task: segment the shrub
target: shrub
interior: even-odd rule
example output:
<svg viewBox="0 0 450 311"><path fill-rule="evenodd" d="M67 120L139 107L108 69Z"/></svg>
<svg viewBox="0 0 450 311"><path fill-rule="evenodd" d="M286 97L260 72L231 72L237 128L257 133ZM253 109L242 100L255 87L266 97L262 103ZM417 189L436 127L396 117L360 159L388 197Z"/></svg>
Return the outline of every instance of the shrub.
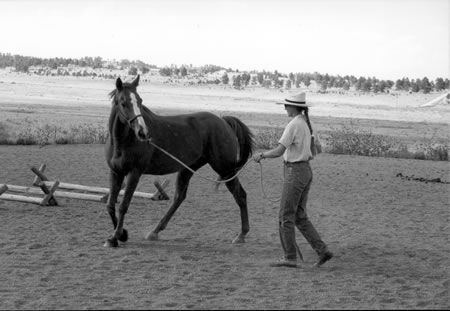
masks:
<svg viewBox="0 0 450 311"><path fill-rule="evenodd" d="M447 146L437 144L434 145L429 147L428 152L429 156L432 160L441 161L448 161L449 159L449 151L448 153L449 147Z"/></svg>
<svg viewBox="0 0 450 311"><path fill-rule="evenodd" d="M0 143L3 142L7 142L9 138L9 135L6 128L6 124L5 126L4 124L0 122Z"/></svg>
<svg viewBox="0 0 450 311"><path fill-rule="evenodd" d="M424 152L422 151L417 151L412 155L414 155L414 159L423 160L427 159L426 158L426 156Z"/></svg>
<svg viewBox="0 0 450 311"><path fill-rule="evenodd" d="M18 134L18 139L17 137L16 143L19 145L33 145L37 144L37 141L34 134L33 133L32 129L29 127L28 127Z"/></svg>
<svg viewBox="0 0 450 311"><path fill-rule="evenodd" d="M56 137L57 133L60 129L59 127L55 126L51 126L47 124L46 125L36 128L35 133L36 140L39 145L47 145L56 140Z"/></svg>
<svg viewBox="0 0 450 311"><path fill-rule="evenodd" d="M431 142L424 144L420 144L418 147L418 151L415 153L417 154L424 159L439 161L448 161L449 159L449 146L448 142L444 143L434 143L433 141L429 141Z"/></svg>
<svg viewBox="0 0 450 311"><path fill-rule="evenodd" d="M399 143L399 145L394 148L396 149L393 149L387 152L385 156L388 157L397 158L401 158L410 159L414 158L414 154L413 154L409 151L407 146L404 144Z"/></svg>
<svg viewBox="0 0 450 311"><path fill-rule="evenodd" d="M391 137L387 136L374 134L369 130L365 130L358 127L352 119L349 124L345 124L338 128L333 128L327 137L320 139L326 144L325 152L339 154L345 154L369 156L378 156L426 160L449 161L449 141L436 142L436 139L430 139L430 142L426 144L420 144L415 152L410 152L406 145ZM0 144L37 145L44 145L53 143L58 144L103 144L106 142L108 135L107 127L103 124L95 124L85 123L67 128L56 126L45 125L34 128L28 127L22 130L17 136L15 141L9 138L5 125L0 122ZM272 149L278 145L278 141L283 132L283 128L269 127L257 127L255 133L255 144L257 149Z"/></svg>
<svg viewBox="0 0 450 311"><path fill-rule="evenodd" d="M396 153L400 150L404 151L404 147L396 140L390 137L383 135L374 134L369 130L362 129L357 126L353 120L349 124L345 124L338 128L333 128L328 137L325 139L327 143L329 153L358 155L371 156L385 156Z"/></svg>
<svg viewBox="0 0 450 311"><path fill-rule="evenodd" d="M74 134L74 141L77 143L89 144L100 143L105 143L108 133L106 129L103 125L99 125L95 126L91 124L85 124L87 123L76 126L78 127L72 127L71 130Z"/></svg>
<svg viewBox="0 0 450 311"><path fill-rule="evenodd" d="M55 144L69 144L69 140L66 138L58 138L55 140Z"/></svg>
<svg viewBox="0 0 450 311"><path fill-rule="evenodd" d="M255 136L255 142L256 148L261 149L271 149L277 146L278 145L278 141L281 137L283 130L282 128L261 128Z"/></svg>
<svg viewBox="0 0 450 311"><path fill-rule="evenodd" d="M105 126L98 124L96 125L86 123L68 128L63 128L59 126L53 126L47 125L39 126L33 129L29 127L20 132L17 137L16 144L27 145L45 145L53 143L58 144L94 144L98 143L101 144L105 143L108 135L108 132ZM0 143L2 143L1 138Z"/></svg>
<svg viewBox="0 0 450 311"><path fill-rule="evenodd" d="M37 141L34 138L30 137L19 137L16 142L17 145L37 145Z"/></svg>

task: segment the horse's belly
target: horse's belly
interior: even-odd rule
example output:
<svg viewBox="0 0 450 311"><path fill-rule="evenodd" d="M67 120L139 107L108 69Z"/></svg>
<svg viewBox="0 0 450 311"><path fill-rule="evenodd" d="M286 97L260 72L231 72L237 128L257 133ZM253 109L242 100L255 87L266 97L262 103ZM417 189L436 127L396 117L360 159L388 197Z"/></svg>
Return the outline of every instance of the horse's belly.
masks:
<svg viewBox="0 0 450 311"><path fill-rule="evenodd" d="M124 157L113 157L107 161L110 168L115 171L120 172L127 174L133 169L138 169L142 174L151 175L165 175L175 173L182 168L180 165L174 164L150 164L143 162L145 161L139 163L135 162L131 162L127 161Z"/></svg>
<svg viewBox="0 0 450 311"><path fill-rule="evenodd" d="M144 173L144 174L153 175L165 175L175 173L181 170L181 166L179 165L173 164L171 165L152 165L145 168Z"/></svg>

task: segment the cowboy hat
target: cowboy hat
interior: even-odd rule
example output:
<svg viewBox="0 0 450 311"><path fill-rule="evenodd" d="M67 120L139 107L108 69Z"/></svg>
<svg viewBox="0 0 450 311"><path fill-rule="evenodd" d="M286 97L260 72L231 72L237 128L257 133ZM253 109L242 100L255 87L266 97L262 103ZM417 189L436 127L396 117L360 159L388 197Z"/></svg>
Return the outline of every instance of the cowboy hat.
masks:
<svg viewBox="0 0 450 311"><path fill-rule="evenodd" d="M309 107L313 106L309 103L306 103L306 94L305 92L301 92L296 94L291 94L286 97L283 101L275 103L277 104L281 104L294 106L301 107Z"/></svg>

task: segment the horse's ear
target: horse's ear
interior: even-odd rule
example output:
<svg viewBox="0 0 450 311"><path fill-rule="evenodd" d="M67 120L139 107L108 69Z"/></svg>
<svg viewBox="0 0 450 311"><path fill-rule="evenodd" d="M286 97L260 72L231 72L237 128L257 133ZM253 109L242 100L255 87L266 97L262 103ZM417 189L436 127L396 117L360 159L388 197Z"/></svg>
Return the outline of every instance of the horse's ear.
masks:
<svg viewBox="0 0 450 311"><path fill-rule="evenodd" d="M123 84L121 79L120 78L119 76L116 81L116 88L119 92L120 91L123 89Z"/></svg>
<svg viewBox="0 0 450 311"><path fill-rule="evenodd" d="M140 75L138 74L136 78L133 80L132 84L135 88L137 87L139 83Z"/></svg>

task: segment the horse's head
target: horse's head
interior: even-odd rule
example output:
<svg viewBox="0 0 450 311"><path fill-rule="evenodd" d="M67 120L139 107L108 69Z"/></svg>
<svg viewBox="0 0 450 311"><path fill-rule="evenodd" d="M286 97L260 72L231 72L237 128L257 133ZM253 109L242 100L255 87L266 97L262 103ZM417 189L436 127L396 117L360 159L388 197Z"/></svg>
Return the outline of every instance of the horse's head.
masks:
<svg viewBox="0 0 450 311"><path fill-rule="evenodd" d="M137 92L137 88L139 81L139 75L130 83L125 83L118 77L116 81L116 89L111 92L110 95L113 100L113 104L118 113L119 118L122 123L127 124L134 132L137 138L142 141L149 139L149 131L144 119L142 112L142 100Z"/></svg>

